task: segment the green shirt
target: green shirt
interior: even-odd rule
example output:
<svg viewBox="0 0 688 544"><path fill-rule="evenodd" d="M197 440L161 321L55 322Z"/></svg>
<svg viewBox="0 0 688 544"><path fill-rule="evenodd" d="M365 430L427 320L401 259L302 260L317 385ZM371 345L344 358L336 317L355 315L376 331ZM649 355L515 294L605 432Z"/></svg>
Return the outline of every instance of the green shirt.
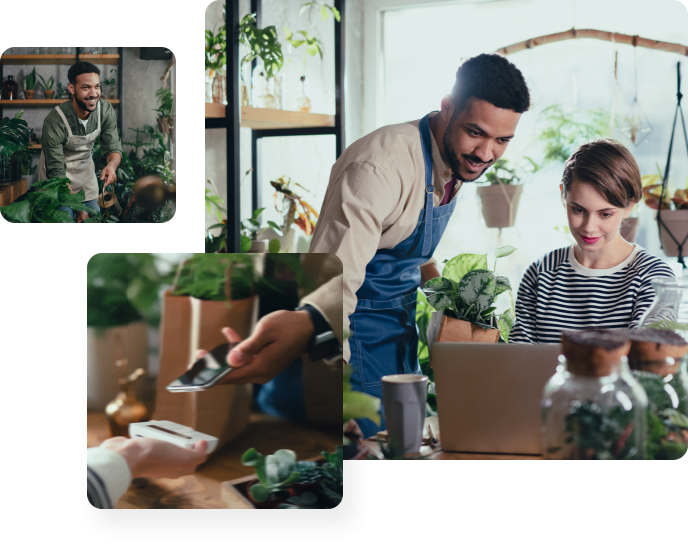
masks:
<svg viewBox="0 0 688 544"><path fill-rule="evenodd" d="M46 116L43 126L41 141L45 158L46 178L50 179L56 177L66 177L66 169L63 151L63 146L68 142L68 131L61 116L54 109ZM122 144L118 133L116 112L111 104L102 98L99 100L101 111L101 126L100 143L103 155L107 157L111 153L115 152L122 155ZM84 136L95 131L98 126L97 110L89 115L86 131L80 122L70 99L58 106L62 111L69 123L73 136Z"/></svg>

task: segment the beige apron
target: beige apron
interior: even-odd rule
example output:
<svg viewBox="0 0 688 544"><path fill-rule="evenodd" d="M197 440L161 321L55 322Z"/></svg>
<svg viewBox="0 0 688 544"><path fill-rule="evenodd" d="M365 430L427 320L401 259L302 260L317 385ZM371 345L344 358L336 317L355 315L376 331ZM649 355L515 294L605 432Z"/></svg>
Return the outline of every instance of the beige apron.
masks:
<svg viewBox="0 0 688 544"><path fill-rule="evenodd" d="M95 166L91 154L95 140L101 132L101 110L99 101L97 106L98 120L98 126L95 131L84 136L77 136L73 135L68 121L59 106L54 108L62 118L68 131L68 141L63 147L66 170L66 176L70 181L70 189L73 194L83 189L85 193L84 202L94 200L98 197L99 189L96 177ZM39 164L39 180L47 179L44 153L41 152Z"/></svg>

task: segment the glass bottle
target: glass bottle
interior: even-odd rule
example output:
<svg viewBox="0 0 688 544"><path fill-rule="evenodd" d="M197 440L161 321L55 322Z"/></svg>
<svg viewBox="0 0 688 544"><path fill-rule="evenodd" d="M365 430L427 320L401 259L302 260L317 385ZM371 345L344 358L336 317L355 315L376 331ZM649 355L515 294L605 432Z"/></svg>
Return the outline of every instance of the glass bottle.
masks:
<svg viewBox="0 0 688 544"><path fill-rule="evenodd" d="M262 97L267 93L267 80L262 65L258 65L253 69L252 78L252 88L251 101L254 107L264 107L262 103Z"/></svg>
<svg viewBox="0 0 688 544"><path fill-rule="evenodd" d="M227 105L226 92L226 77L219 72L217 72L215 77L213 83L212 93L213 103L217 103Z"/></svg>
<svg viewBox="0 0 688 544"><path fill-rule="evenodd" d="M304 112L306 113L310 112L311 108L311 103L310 99L306 96L305 91L305 75L301 76L300 80L302 83L302 94L297 100L297 107L298 111Z"/></svg>
<svg viewBox="0 0 688 544"><path fill-rule="evenodd" d="M2 100L15 100L19 99L18 92L18 84L14 80L12 75L8 75L7 80L3 83L2 92Z"/></svg>
<svg viewBox="0 0 688 544"><path fill-rule="evenodd" d="M543 427L543 451L545 459L577 459L598 460L645 459L647 443L647 394L630 373L626 357L631 343L623 332L598 330L593 331L566 331L562 333L562 343L563 353L556 373L545 386L542 403Z"/></svg>
<svg viewBox="0 0 688 544"><path fill-rule="evenodd" d="M249 88L246 81L250 79L250 63L245 63L241 65L240 75L241 73L240 96L240 107L251 107L251 100L249 90Z"/></svg>
<svg viewBox="0 0 688 544"><path fill-rule="evenodd" d="M652 285L655 291L655 296L651 306L641 319L639 328L643 328L673 330L688 341L688 278L660 278L652 281Z"/></svg>

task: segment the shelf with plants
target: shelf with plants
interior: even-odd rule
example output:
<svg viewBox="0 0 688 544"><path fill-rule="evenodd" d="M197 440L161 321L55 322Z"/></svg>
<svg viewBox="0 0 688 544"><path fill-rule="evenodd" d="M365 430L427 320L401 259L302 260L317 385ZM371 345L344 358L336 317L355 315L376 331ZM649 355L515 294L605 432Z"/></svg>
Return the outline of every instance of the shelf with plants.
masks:
<svg viewBox="0 0 688 544"><path fill-rule="evenodd" d="M335 115L330 115L305 112L256 108L249 106L241 106L241 127L257 130L317 127L335 127ZM205 118L224 118L226 114L226 108L223 104L205 103Z"/></svg>
<svg viewBox="0 0 688 544"><path fill-rule="evenodd" d="M70 99L64 98L62 99L47 99L15 100L0 100L0 106L24 108L25 107L36 107L53 106L65 102ZM111 99L101 98L115 106L120 105L120 99Z"/></svg>
<svg viewBox="0 0 688 544"><path fill-rule="evenodd" d="M227 208L221 236L226 232L227 251L240 252L242 248L242 227L240 213L240 175L239 128L251 128L252 154L252 219L261 207L259 187L260 152L258 142L264 137L330 135L335 135L336 157L340 156L344 149L344 76L345 0L334 0L331 6L323 2L304 2L300 13L312 8L320 9L320 15L334 16L335 102L335 115L310 113L310 100L304 95L297 111L278 109L279 101L267 91L264 97L273 107L252 107L243 70L244 66L255 68L257 58L261 58L266 74L266 81L274 80L282 66L284 59L275 26L262 28L262 0L251 0L250 14L239 19L239 1L226 2L224 24L215 35L211 30L206 30L206 84L205 129L223 129L227 131ZM307 56L322 55L322 44L318 38L303 31L292 32L285 28L286 41L294 48L304 50L304 64ZM226 86L216 85L221 91L221 99L210 102L208 88L218 73L228 74ZM246 46L247 54L240 56L240 44ZM226 36L239 36L238 40L227 40ZM226 88L226 102L222 94Z"/></svg>
<svg viewBox="0 0 688 544"><path fill-rule="evenodd" d="M44 54L42 55L4 55L0 58L0 62L5 65L71 65L75 63L78 57L74 54ZM120 54L103 54L99 55L89 54L79 54L79 60L89 61L95 64L119 64Z"/></svg>

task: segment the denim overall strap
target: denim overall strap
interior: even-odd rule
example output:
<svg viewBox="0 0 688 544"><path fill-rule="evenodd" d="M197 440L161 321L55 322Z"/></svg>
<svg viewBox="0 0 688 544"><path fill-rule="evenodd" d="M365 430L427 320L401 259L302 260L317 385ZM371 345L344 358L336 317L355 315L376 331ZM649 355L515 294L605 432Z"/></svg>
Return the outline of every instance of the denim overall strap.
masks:
<svg viewBox="0 0 688 544"><path fill-rule="evenodd" d="M420 127L421 141L423 152L425 168L425 191L426 195L425 206L425 219L424 226L422 256L428 256L432 250L432 224L431 220L432 216L433 200L434 188L433 184L432 161L432 153L431 134L429 124L429 115L427 115L420 120Z"/></svg>

